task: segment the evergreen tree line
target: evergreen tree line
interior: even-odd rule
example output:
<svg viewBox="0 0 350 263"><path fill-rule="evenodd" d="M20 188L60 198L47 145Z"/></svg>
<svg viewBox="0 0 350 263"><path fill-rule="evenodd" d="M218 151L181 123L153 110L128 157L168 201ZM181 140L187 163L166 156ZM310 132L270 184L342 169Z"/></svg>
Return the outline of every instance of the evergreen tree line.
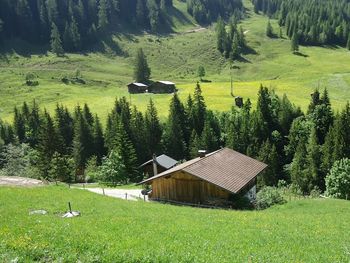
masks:
<svg viewBox="0 0 350 263"><path fill-rule="evenodd" d="M256 109L252 109L249 98L241 109L233 107L231 111L219 113L207 109L199 84L197 84L193 95L189 95L184 103L174 94L169 107L169 116L163 122L159 119L155 103L150 99L146 112L142 113L125 98L117 99L103 129L98 117L92 114L88 106L77 106L72 113L59 104L52 116L46 111L41 111L35 102L30 106L24 103L22 107L15 109L13 126L0 121L0 153L0 166L3 167L10 162L7 155L23 156L27 148L13 149L8 145L25 145L34 150L29 161L43 178L67 181L78 181L84 179L85 169L99 166L105 180L120 183L140 181L144 176L138 168L140 164L152 158L153 154L166 154L180 161L196 157L199 149L204 149L211 152L226 146L269 164L268 168L258 179L258 186L275 186L281 179L292 183L305 194L315 190L325 190L325 178L335 162L345 158L350 158L350 136L348 132L350 128L350 104L346 105L342 111L334 114L326 88L321 94L317 89L312 95L311 101L306 114L291 103L285 94L282 98L266 87L260 87Z"/></svg>
<svg viewBox="0 0 350 263"><path fill-rule="evenodd" d="M346 0L325 1L309 0L252 0L255 12L259 12L260 11L269 16L278 19L279 25L285 27L287 36L292 39L293 37L297 38L297 42L307 45L315 45L334 44L348 47L350 50L350 3Z"/></svg>
<svg viewBox="0 0 350 263"><path fill-rule="evenodd" d="M223 19L219 16L216 27L217 41L217 48L226 58L230 58L232 61L237 59L246 51L248 47L245 38L244 32L242 26L237 29L237 19L233 17L229 20L228 25L226 25ZM225 29L228 28L228 32L227 29Z"/></svg>
<svg viewBox="0 0 350 263"><path fill-rule="evenodd" d="M243 4L241 0L218 0L214 1L210 0L187 0L187 9L190 14L195 18L198 23L204 24L208 24L217 20L220 16L224 18L228 18L234 15L234 16L242 19L244 12Z"/></svg>
<svg viewBox="0 0 350 263"><path fill-rule="evenodd" d="M55 41L62 41L62 48L67 51L77 51L96 40L100 33L104 33L108 30L118 30L117 25L124 23L134 25L141 29L149 29L157 32L166 18L168 11L172 6L172 0L10 0L2 0L0 3L0 37L4 39L9 38L17 37L35 44L46 44L54 38Z"/></svg>
<svg viewBox="0 0 350 263"><path fill-rule="evenodd" d="M51 43L51 48L56 54L60 54L64 51L78 51L95 42L100 36L109 31L118 31L120 25L131 25L139 29L151 30L153 32L158 32L163 29L165 25L170 24L169 16L173 7L173 0L12 0L2 0L0 3L0 39L19 38L34 44L46 44ZM237 17L241 16L243 8L241 0L218 0L214 1L202 0L187 0L188 8L188 12L195 17L198 22L203 23L209 23L216 20L219 16L228 17L235 13Z"/></svg>

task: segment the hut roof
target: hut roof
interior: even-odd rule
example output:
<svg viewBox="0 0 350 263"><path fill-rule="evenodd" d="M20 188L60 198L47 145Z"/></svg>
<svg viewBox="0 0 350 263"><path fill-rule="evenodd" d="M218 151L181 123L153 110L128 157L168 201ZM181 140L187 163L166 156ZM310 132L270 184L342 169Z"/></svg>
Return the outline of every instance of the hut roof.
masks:
<svg viewBox="0 0 350 263"><path fill-rule="evenodd" d="M174 85L176 84L170 81L157 81L160 83L167 85Z"/></svg>
<svg viewBox="0 0 350 263"><path fill-rule="evenodd" d="M146 87L148 86L142 83L134 82L136 83L132 83L128 84L128 86L133 85L140 87Z"/></svg>
<svg viewBox="0 0 350 263"><path fill-rule="evenodd" d="M175 172L182 171L190 174L201 179L218 186L232 193L237 193L241 190L248 184L260 173L268 166L261 162L235 151L227 148L225 148L209 154L202 158L197 158L176 166L162 173L148 179L140 183L147 183L159 178L169 175Z"/></svg>
<svg viewBox="0 0 350 263"><path fill-rule="evenodd" d="M172 158L164 154L157 157L156 156L156 161L158 165L166 169L169 169L175 166L178 162ZM142 167L149 164L153 162L153 159L152 159L139 166Z"/></svg>

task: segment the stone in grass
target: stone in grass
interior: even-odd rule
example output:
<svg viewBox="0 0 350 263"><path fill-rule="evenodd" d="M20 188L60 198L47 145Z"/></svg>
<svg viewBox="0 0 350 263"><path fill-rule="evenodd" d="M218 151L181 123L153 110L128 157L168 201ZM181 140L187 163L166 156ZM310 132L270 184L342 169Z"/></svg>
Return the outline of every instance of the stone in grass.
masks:
<svg viewBox="0 0 350 263"><path fill-rule="evenodd" d="M81 215L79 211L70 211L66 213L61 217L64 218L69 218L76 217Z"/></svg>
<svg viewBox="0 0 350 263"><path fill-rule="evenodd" d="M33 210L29 212L29 215L45 215L49 213L45 210Z"/></svg>

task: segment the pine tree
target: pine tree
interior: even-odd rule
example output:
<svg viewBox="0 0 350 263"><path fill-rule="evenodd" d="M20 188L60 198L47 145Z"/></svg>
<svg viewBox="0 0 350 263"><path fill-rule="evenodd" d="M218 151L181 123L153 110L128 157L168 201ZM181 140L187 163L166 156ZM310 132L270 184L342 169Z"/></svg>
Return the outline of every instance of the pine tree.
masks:
<svg viewBox="0 0 350 263"><path fill-rule="evenodd" d="M262 144L262 145L258 154L258 159L268 165L268 167L258 178L258 187L260 188L264 186L274 186L277 184L279 176L278 172L279 170L279 157L277 151L276 146L273 144L268 140Z"/></svg>
<svg viewBox="0 0 350 263"><path fill-rule="evenodd" d="M267 24L266 31L266 36L270 38L274 37L273 29L271 23L269 19Z"/></svg>
<svg viewBox="0 0 350 263"><path fill-rule="evenodd" d="M108 15L107 4L107 0L101 0L99 1L98 14L98 29L103 32L106 30L109 24Z"/></svg>
<svg viewBox="0 0 350 263"><path fill-rule="evenodd" d="M146 11L145 1L143 0L137 0L136 9L136 17L137 23L141 26L145 27L146 25L147 20L146 17L147 16Z"/></svg>
<svg viewBox="0 0 350 263"><path fill-rule="evenodd" d="M204 76L205 76L205 68L203 66L199 66L197 72L197 74L201 81L202 81Z"/></svg>
<svg viewBox="0 0 350 263"><path fill-rule="evenodd" d="M310 191L316 186L321 189L324 189L324 179L322 175L321 174L321 153L320 148L316 134L316 130L313 128L308 142L306 159L308 164L305 173L306 173L305 177L309 177L308 182L309 180L309 191Z"/></svg>
<svg viewBox="0 0 350 263"><path fill-rule="evenodd" d="M232 49L230 57L231 57L231 60L235 60L239 58L241 53L241 50L239 42L238 34L235 34L234 37L232 44Z"/></svg>
<svg viewBox="0 0 350 263"><path fill-rule="evenodd" d="M71 32L70 27L68 22L66 22L65 28L63 36L64 49L67 51L72 51L73 49L73 42L71 36Z"/></svg>
<svg viewBox="0 0 350 263"><path fill-rule="evenodd" d="M49 177L50 164L52 159L55 152L62 153L64 147L62 138L59 135L52 119L50 115L45 111L43 120L43 124L41 128L40 133L38 148L39 156L40 156L38 166L40 170L43 177L48 179Z"/></svg>
<svg viewBox="0 0 350 263"><path fill-rule="evenodd" d="M104 138L103 133L102 126L99 119L97 115L96 115L94 119L93 129L94 151L94 155L96 156L97 160L97 164L101 164L102 160L102 157L106 155L106 152Z"/></svg>
<svg viewBox="0 0 350 263"><path fill-rule="evenodd" d="M125 165L125 169L128 176L128 179L132 182L139 182L142 176L138 170L138 166L137 157L135 149L133 145L129 139L129 137L126 131L121 122L120 121L118 125L117 123L117 133L118 135L116 139L114 151L115 150L119 153L122 159L122 163Z"/></svg>
<svg viewBox="0 0 350 263"><path fill-rule="evenodd" d="M194 93L193 99L192 114L191 113L193 120L193 126L195 130L198 135L202 135L201 134L203 130L206 117L206 107L204 99L200 85L197 82L196 87Z"/></svg>
<svg viewBox="0 0 350 263"><path fill-rule="evenodd" d="M294 156L293 161L291 164L291 168L290 172L291 176L291 182L297 186L301 189L303 193L305 193L309 192L309 186L310 186L307 172L308 164L307 160L305 157L307 154L307 150L305 144L301 141L298 145L296 152Z"/></svg>
<svg viewBox="0 0 350 263"><path fill-rule="evenodd" d="M294 32L294 33L291 40L291 49L293 53L295 53L299 51L299 40L298 33Z"/></svg>
<svg viewBox="0 0 350 263"><path fill-rule="evenodd" d="M56 152L55 152L52 157L49 167L48 176L51 179L55 181L61 181L69 183L73 183L74 173L74 163L72 159L67 156L63 156Z"/></svg>
<svg viewBox="0 0 350 263"><path fill-rule="evenodd" d="M169 117L168 118L163 136L163 140L166 153L174 159L181 160L185 159L188 154L187 149L184 132L184 108L178 97L176 93L175 93L170 103Z"/></svg>
<svg viewBox="0 0 350 263"><path fill-rule="evenodd" d="M147 58L142 49L143 48L140 48L137 53L134 69L134 77L137 82L143 82L148 83L151 75L151 70L149 66L148 65Z"/></svg>
<svg viewBox="0 0 350 263"><path fill-rule="evenodd" d="M84 173L85 165L87 161L93 154L94 145L93 144L94 140L93 139L91 128L86 119L85 119L81 110L78 106L75 111L74 124L73 150L73 156L75 164L76 172L76 176L82 176Z"/></svg>
<svg viewBox="0 0 350 263"><path fill-rule="evenodd" d="M63 49L60 35L59 31L57 27L54 23L52 23L51 36L51 51L57 55L57 56L61 56L64 54L64 50Z"/></svg>
<svg viewBox="0 0 350 263"><path fill-rule="evenodd" d="M220 16L217 22L216 28L217 38L217 49L222 53L224 53L225 49L225 44L227 36L226 33L225 26L224 22Z"/></svg>
<svg viewBox="0 0 350 263"><path fill-rule="evenodd" d="M160 144L162 136L163 131L159 120L157 110L152 100L153 99L150 99L145 115L145 120L147 148L149 149L148 153L147 153L149 158L150 157L154 154L156 154L160 152L161 146Z"/></svg>
<svg viewBox="0 0 350 263"><path fill-rule="evenodd" d="M147 154L148 150L147 143L146 131L145 120L143 115L142 112L138 111L136 107L137 106L134 106L132 111L131 118L131 122L130 124L132 136L132 142L134 146L137 156L138 161L139 163L143 163L149 160L150 156Z"/></svg>
<svg viewBox="0 0 350 263"><path fill-rule="evenodd" d="M79 50L81 47L81 37L79 31L78 26L74 18L75 17L72 17L72 21L70 27L70 33L74 50L75 51Z"/></svg>
<svg viewBox="0 0 350 263"><path fill-rule="evenodd" d="M32 107L28 116L27 123L29 124L27 125L28 141L29 145L33 148L38 144L39 137L41 126L41 119L39 109L39 107L35 100L34 99Z"/></svg>
<svg viewBox="0 0 350 263"><path fill-rule="evenodd" d="M71 153L71 150L73 138L74 128L73 119L67 108L65 108L61 105L56 104L55 115L55 126L56 124L58 134L62 137L64 144L64 149L65 149L64 153L67 154Z"/></svg>
<svg viewBox="0 0 350 263"><path fill-rule="evenodd" d="M26 134L25 121L23 116L17 108L15 106L14 113L14 127L15 133L17 137L19 142L22 143L26 141Z"/></svg>

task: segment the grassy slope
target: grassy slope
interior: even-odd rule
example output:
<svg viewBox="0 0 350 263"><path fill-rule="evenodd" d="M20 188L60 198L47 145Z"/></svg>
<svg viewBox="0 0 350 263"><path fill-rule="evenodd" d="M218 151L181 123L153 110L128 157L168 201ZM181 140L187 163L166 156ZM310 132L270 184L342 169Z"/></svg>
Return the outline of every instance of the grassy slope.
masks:
<svg viewBox="0 0 350 263"><path fill-rule="evenodd" d="M175 1L177 9L173 10L174 16L172 24L176 33L166 36L156 36L147 34L135 35L125 34L115 35L113 39L123 51L123 55L116 55L114 44L109 42L104 43L104 53L69 54L64 58L57 58L49 54L40 54L29 56L19 55L15 53L7 54L0 59L0 117L8 120L15 105L19 105L24 101L30 101L35 98L40 104L52 111L57 102L61 102L71 108L86 101L103 119L111 108L116 96L128 96L125 85L132 80L132 61L138 47L143 47L149 59L154 79L164 79L176 81L180 90L180 96L184 98L193 91L198 65L205 65L208 74L207 78L214 82L202 84L205 97L210 108L218 110L228 110L232 104L229 81L230 77L229 66L215 48L215 35L213 28L188 34L189 30L197 27L192 19L185 13L186 5L179 1ZM293 55L290 51L290 41L286 39L268 39L265 35L266 17L254 14L250 2L246 0L245 4L248 9L248 17L243 22L244 30L248 31L246 35L249 44L257 53L244 56L248 61L236 63L238 69L234 70L235 94L255 101L258 87L261 83L274 88L280 94L287 93L293 102L305 108L309 101L309 95L315 87L328 87L333 104L337 110L350 98L350 53L343 48L301 47L302 56ZM155 95L144 94L131 96L131 101L144 110L150 97L154 97L162 117L167 114L170 95ZM84 86L63 84L60 80L63 75L71 75L78 67L81 71L88 84ZM40 86L31 88L23 85L26 72L34 72L39 76ZM272 21L276 32L278 27L276 21Z"/></svg>
<svg viewBox="0 0 350 263"><path fill-rule="evenodd" d="M261 212L251 212L212 210L138 202L129 202L97 195L81 190L76 190L53 186L33 189L15 188L0 188L0 213L1 217L0 232L0 261L7 262L15 258L22 262L39 260L73 262L90 262L94 260L100 262L280 262L346 262L350 260L350 237L347 232L350 227L350 205L348 201L330 200L302 200L293 202ZM57 215L66 210L68 200L72 202L73 208L82 212L82 218L62 219ZM32 209L45 209L50 213L45 216L35 215L29 217L28 212Z"/></svg>

